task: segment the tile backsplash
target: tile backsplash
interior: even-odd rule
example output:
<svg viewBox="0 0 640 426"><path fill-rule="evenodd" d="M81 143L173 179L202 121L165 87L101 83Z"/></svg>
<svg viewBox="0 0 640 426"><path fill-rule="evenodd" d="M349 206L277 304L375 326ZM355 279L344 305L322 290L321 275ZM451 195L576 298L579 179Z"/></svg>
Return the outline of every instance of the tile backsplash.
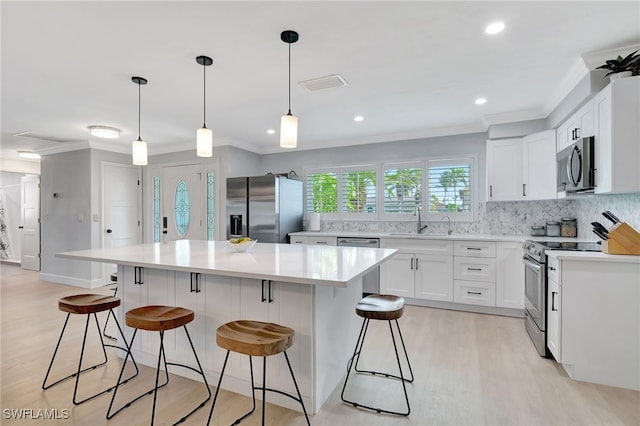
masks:
<svg viewBox="0 0 640 426"><path fill-rule="evenodd" d="M547 221L559 221L563 217L573 217L577 219L578 227L578 237L596 240L597 238L591 231L591 222L598 221L607 227L612 224L600 214L604 211L609 210L640 232L640 192L630 194L582 195L577 198L541 201L485 202L478 205L477 221L471 222L452 222L451 227L454 233L465 233L507 235L529 235L531 226L536 225L545 225ZM365 232L415 232L416 222L384 221L321 221L321 230L326 231ZM447 222L425 222L430 226L424 233L442 233L447 231Z"/></svg>

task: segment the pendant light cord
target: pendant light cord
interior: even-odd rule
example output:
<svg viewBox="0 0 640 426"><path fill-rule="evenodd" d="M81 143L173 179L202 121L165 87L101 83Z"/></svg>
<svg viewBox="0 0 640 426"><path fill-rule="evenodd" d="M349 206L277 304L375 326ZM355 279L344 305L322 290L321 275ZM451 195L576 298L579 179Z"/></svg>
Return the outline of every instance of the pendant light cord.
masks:
<svg viewBox="0 0 640 426"><path fill-rule="evenodd" d="M289 77L288 86L289 106L288 111L288 115L291 115L291 44L290 40L288 44L289 48L289 54L288 69Z"/></svg>
<svg viewBox="0 0 640 426"><path fill-rule="evenodd" d="M203 64L203 128L206 128L206 65Z"/></svg>
<svg viewBox="0 0 640 426"><path fill-rule="evenodd" d="M142 84L138 83L139 93L139 108L138 127L138 141L142 140L141 139L140 135L141 135L140 129L141 125L140 126L141 120L141 85Z"/></svg>

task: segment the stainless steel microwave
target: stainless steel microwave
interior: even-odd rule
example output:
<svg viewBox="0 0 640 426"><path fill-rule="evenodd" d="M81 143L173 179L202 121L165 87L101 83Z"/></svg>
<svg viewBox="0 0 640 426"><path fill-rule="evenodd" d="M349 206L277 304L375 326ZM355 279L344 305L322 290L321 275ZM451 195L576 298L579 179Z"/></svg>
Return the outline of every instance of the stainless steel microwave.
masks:
<svg viewBox="0 0 640 426"><path fill-rule="evenodd" d="M578 192L592 191L596 187L595 176L595 142L594 137L586 137L576 141L561 151L557 153L557 191Z"/></svg>

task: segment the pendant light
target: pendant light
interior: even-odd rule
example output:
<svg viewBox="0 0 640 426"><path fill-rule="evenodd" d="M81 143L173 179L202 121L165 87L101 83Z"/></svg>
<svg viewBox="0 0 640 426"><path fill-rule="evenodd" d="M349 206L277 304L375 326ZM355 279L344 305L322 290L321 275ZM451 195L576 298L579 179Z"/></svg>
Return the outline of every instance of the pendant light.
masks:
<svg viewBox="0 0 640 426"><path fill-rule="evenodd" d="M138 119L138 139L132 142L132 147L133 165L148 165L147 156L147 143L142 140L140 136L140 128L141 106L141 85L146 85L148 81L144 78L135 76L131 78L133 82L138 85L139 98Z"/></svg>
<svg viewBox="0 0 640 426"><path fill-rule="evenodd" d="M289 45L289 61L288 63L289 67L288 72L289 78L288 82L289 86L288 98L289 102L288 114L281 116L280 143L280 147L285 148L297 148L297 136L298 118L291 113L291 45L299 40L299 36L297 32L290 30L286 30L281 33L281 40Z"/></svg>
<svg viewBox="0 0 640 426"><path fill-rule="evenodd" d="M212 65L213 61L209 56L198 56L196 59L197 63L203 66L203 126L197 130L197 156L202 157L213 157L213 134L212 130L206 127L206 67Z"/></svg>

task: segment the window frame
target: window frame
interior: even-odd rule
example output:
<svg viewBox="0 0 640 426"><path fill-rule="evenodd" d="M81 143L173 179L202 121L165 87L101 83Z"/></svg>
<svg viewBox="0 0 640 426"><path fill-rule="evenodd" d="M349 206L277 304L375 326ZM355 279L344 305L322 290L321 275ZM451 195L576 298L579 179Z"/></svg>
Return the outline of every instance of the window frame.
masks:
<svg viewBox="0 0 640 426"><path fill-rule="evenodd" d="M425 160L425 165L423 177L424 181L424 189L427 197L423 197L422 214L426 221L442 221L446 215L453 222L470 222L475 221L477 209L477 190L478 186L477 171L477 154L469 154L467 155L449 156L436 158L436 157ZM454 167L464 161L468 162L470 170L469 176L471 180L470 189L470 212L429 212L428 200L430 199L431 194L428 183L429 169L432 167Z"/></svg>
<svg viewBox="0 0 640 426"><path fill-rule="evenodd" d="M402 169L411 168L421 168L421 177L420 181L421 189L421 193L424 193L425 183L425 161L406 161L402 162L398 162L380 163L380 185L381 189L380 194L380 206L379 210L380 214L380 220L389 221L410 221L417 220L415 217L415 210L411 213L386 213L384 210L385 195L384 193L385 189L384 174L386 170L404 168ZM424 197L421 195L421 202L418 204L424 209L423 205L424 203Z"/></svg>

